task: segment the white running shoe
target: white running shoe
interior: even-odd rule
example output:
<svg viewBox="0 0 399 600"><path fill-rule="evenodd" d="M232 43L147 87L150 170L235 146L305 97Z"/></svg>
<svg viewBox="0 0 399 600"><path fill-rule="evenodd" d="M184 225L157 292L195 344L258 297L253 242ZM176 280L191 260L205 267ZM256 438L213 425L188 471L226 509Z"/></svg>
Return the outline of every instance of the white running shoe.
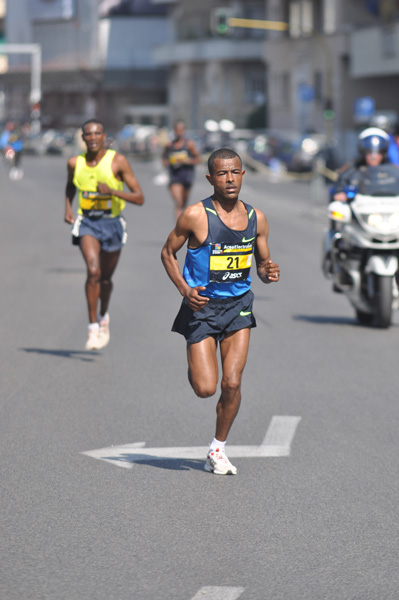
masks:
<svg viewBox="0 0 399 600"><path fill-rule="evenodd" d="M215 448L217 449L210 449L208 453L206 462L204 466L204 469L209 472L219 475L237 475L237 468L233 465L231 463L227 457L224 449Z"/></svg>
<svg viewBox="0 0 399 600"><path fill-rule="evenodd" d="M102 348L102 345L100 336L100 332L99 328L89 328L88 331L88 338L85 347L86 350L96 350Z"/></svg>
<svg viewBox="0 0 399 600"><path fill-rule="evenodd" d="M105 347L109 342L110 338L109 324L110 320L108 313L106 313L102 320L99 321L99 336L101 344L102 344L101 347Z"/></svg>

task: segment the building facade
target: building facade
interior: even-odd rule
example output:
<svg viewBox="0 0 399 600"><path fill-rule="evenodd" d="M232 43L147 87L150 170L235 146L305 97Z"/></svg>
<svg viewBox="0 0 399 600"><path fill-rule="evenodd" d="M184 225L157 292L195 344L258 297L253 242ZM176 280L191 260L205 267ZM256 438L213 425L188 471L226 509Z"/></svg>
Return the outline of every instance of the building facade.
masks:
<svg viewBox="0 0 399 600"><path fill-rule="evenodd" d="M273 129L289 129L299 131L326 131L330 128L337 132L359 128L368 124L373 112L390 113L396 120L399 113L399 2L395 0L268 0L268 18L287 21L288 32L269 34L265 50L267 61L270 125Z"/></svg>
<svg viewBox="0 0 399 600"><path fill-rule="evenodd" d="M266 0L202 0L169 0L168 4L170 17L173 25L173 42L166 45L159 43L154 52L154 57L157 63L168 68L168 97L170 121L183 117L191 129L201 129L207 120L219 121L223 119L230 119L239 127L257 126L263 128L266 124L266 67L264 55L264 33L258 30L242 29L230 30L226 36L218 36L212 26L216 8L221 6L229 8L236 16L249 19L265 19Z"/></svg>
<svg viewBox="0 0 399 600"><path fill-rule="evenodd" d="M171 35L166 7L149 0L35 0L7 0L6 25L7 44L40 44L42 53L42 88L41 111L43 127L58 127L77 126L88 117L95 114L106 122L107 128L116 129L128 122L163 124L167 118L167 70L161 65L156 64L152 58L152 47L155 42L167 43ZM28 110L30 62L27 56L10 54L8 58L8 70L0 76L0 88L5 93L6 111L13 118L25 118Z"/></svg>
<svg viewBox="0 0 399 600"><path fill-rule="evenodd" d="M191 129L202 129L207 120L230 119L240 128L246 127L301 132L315 131L331 135L367 124L371 113L377 111L398 115L399 108L399 0L200 0L50 0L0 0L0 22L6 6L5 22L6 42L17 44L40 44L42 52L42 91L41 110L43 126L75 126L95 113L113 130L128 122L140 123L169 124L182 117ZM29 110L30 62L27 56L11 54L5 57L0 55L0 109L12 118L24 118ZM286 23L286 30L232 27L222 36L215 29L215 10L228 9L232 17Z"/></svg>

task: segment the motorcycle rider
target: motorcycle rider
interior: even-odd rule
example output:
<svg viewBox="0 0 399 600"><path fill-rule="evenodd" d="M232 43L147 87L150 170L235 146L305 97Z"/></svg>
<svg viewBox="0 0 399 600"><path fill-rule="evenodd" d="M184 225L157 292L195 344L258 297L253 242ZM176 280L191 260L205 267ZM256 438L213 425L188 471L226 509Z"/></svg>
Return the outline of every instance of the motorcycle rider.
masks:
<svg viewBox="0 0 399 600"><path fill-rule="evenodd" d="M366 129L359 135L358 142L358 148L359 156L357 161L353 165L346 168L339 174L339 178L332 191L333 200L346 201L348 198L345 190L350 186L355 186L360 193L371 195L399 195L399 167L390 162L387 154L390 141L389 135L383 130L375 127Z"/></svg>
<svg viewBox="0 0 399 600"><path fill-rule="evenodd" d="M385 131L389 137L389 143L387 151L387 155L389 162L399 166L399 146L395 137L395 126L387 115L380 114L374 116L370 122L370 126L379 128Z"/></svg>
<svg viewBox="0 0 399 600"><path fill-rule="evenodd" d="M389 161L387 154L390 142L390 137L384 130L374 127L370 127L361 132L358 139L358 151L359 155L357 161L340 172L338 180L331 191L330 200L345 202L349 201L358 192L366 195L383 196L399 196L399 167ZM331 241L335 231L335 223L331 222L325 237L325 252L323 260L323 269L325 273L329 273L331 268L330 254L331 250Z"/></svg>

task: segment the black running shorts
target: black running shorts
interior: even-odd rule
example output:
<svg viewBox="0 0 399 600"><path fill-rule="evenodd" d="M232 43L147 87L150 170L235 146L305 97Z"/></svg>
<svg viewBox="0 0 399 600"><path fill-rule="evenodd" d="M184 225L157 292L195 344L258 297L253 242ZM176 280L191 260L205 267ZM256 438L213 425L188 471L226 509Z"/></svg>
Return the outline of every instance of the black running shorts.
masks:
<svg viewBox="0 0 399 600"><path fill-rule="evenodd" d="M173 184L180 184L186 189L190 189L193 184L194 180L194 174L195 176L194 168L190 166L183 166L177 169L170 168L169 172L169 186Z"/></svg>
<svg viewBox="0 0 399 600"><path fill-rule="evenodd" d="M240 296L220 299L218 298L211 298L205 307L198 311L193 311L188 305L186 300L183 300L181 307L172 327L172 331L177 332L183 335L188 343L197 343L208 337L213 337L218 341L223 340L228 333L242 329L256 327L256 321L252 311L254 297L253 292L251 290Z"/></svg>

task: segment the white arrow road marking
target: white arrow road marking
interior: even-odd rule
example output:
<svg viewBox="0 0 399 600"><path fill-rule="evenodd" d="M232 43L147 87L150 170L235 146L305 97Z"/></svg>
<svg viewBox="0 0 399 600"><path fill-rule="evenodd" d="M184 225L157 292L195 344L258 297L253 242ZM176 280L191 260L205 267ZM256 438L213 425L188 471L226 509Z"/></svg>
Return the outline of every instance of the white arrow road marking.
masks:
<svg viewBox="0 0 399 600"><path fill-rule="evenodd" d="M201 588L191 600L236 600L240 597L245 588L231 587L207 586Z"/></svg>
<svg viewBox="0 0 399 600"><path fill-rule="evenodd" d="M134 463L141 462L187 459L192 460L205 459L208 451L208 446L192 447L145 448L145 441L118 446L114 446L83 452L83 454L99 459L124 468L132 468ZM301 417L287 416L273 416L262 444L258 446L228 446L228 458L267 457L285 457L290 455L290 446Z"/></svg>

